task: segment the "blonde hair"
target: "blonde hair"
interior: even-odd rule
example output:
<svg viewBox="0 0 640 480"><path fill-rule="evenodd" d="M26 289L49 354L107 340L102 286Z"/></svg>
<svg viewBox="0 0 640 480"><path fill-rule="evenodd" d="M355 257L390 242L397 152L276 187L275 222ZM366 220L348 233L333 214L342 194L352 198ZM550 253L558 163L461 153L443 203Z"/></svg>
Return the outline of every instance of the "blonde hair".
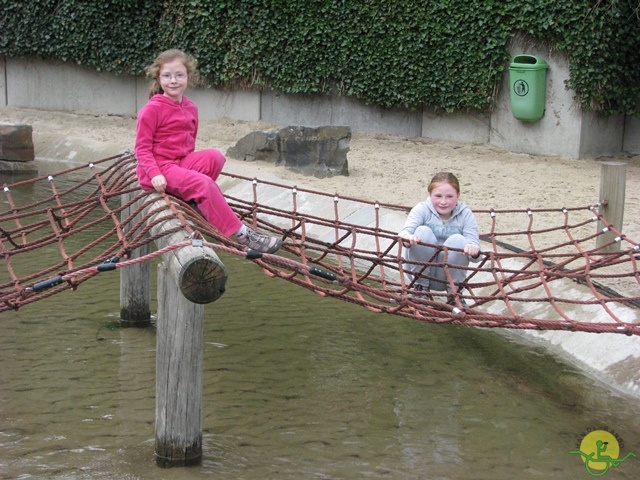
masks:
<svg viewBox="0 0 640 480"><path fill-rule="evenodd" d="M197 62L195 58L179 49L170 49L160 53L155 59L152 64L145 68L146 77L151 80L149 98L156 94L163 94L164 92L160 85L159 78L160 70L165 64L178 59L182 61L187 71L188 77L188 84L192 86L196 84L198 80L197 66Z"/></svg>
<svg viewBox="0 0 640 480"><path fill-rule="evenodd" d="M449 184L455 189L458 194L460 194L460 187L459 182L456 176L449 172L439 172L432 178L430 183L428 187L428 193L432 193L432 190L445 183Z"/></svg>

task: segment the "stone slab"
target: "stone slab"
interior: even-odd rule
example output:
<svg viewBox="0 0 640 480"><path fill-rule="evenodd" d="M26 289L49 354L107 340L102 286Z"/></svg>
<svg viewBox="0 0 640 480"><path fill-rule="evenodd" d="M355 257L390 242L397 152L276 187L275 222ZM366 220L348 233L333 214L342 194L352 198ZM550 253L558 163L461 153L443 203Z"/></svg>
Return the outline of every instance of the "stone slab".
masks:
<svg viewBox="0 0 640 480"><path fill-rule="evenodd" d="M27 124L20 124L0 123L0 160L15 162L33 162L35 157L34 152L34 147L32 135L32 126Z"/></svg>

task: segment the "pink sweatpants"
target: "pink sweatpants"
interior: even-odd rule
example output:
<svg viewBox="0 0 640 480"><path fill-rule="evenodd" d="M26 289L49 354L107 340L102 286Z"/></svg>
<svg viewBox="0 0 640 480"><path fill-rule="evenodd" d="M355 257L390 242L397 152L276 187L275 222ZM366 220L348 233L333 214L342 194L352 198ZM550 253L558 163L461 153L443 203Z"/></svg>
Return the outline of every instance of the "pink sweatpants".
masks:
<svg viewBox="0 0 640 480"><path fill-rule="evenodd" d="M191 153L178 162L173 161L159 162L158 165L167 182L166 192L187 201L195 201L199 209L206 219L226 236L230 236L239 230L242 224L237 216L229 206L216 181L222 170L226 160L222 153L215 149L206 149Z"/></svg>

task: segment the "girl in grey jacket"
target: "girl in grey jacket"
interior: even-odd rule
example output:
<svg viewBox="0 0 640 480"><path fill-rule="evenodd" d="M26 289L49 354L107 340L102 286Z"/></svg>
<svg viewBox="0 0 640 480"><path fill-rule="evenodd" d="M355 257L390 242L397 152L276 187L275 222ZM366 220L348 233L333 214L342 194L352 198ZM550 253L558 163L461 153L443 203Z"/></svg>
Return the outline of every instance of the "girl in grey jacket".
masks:
<svg viewBox="0 0 640 480"><path fill-rule="evenodd" d="M453 294L443 267L418 265L414 262L443 264L445 252L435 246L440 245L457 250L447 250L446 265L453 267L448 269L456 287L464 281L467 275L466 269L472 257L477 258L480 253L478 226L472 211L463 203L459 201L460 189L458 180L451 172L440 172L434 176L428 187L429 196L426 201L418 203L410 212L404 226L398 235L406 248L404 257L407 261L405 268L414 273L414 288L419 291L427 290L446 291Z"/></svg>

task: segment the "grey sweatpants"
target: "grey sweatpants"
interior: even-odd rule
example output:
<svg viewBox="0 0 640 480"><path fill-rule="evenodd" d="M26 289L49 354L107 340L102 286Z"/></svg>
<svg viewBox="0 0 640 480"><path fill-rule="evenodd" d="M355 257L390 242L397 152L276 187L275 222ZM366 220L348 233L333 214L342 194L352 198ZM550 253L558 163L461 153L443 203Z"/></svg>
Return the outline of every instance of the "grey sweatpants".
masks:
<svg viewBox="0 0 640 480"><path fill-rule="evenodd" d="M466 268L469 264L469 257L462 252L447 250L446 266L431 266L417 265L409 263L405 264L406 269L415 273L418 278L415 283L436 291L450 290L447 280L445 269L449 271L452 279L456 286L463 282L467 275ZM445 251L439 251L436 256L436 248L423 245L415 245L405 250L405 259L409 262L425 262L441 264L445 263ZM438 241L431 228L424 226L418 226L413 234L418 236L422 242L437 245ZM443 245L450 248L464 249L468 242L461 234L453 234L447 238ZM437 280L431 279L423 277L432 277Z"/></svg>

